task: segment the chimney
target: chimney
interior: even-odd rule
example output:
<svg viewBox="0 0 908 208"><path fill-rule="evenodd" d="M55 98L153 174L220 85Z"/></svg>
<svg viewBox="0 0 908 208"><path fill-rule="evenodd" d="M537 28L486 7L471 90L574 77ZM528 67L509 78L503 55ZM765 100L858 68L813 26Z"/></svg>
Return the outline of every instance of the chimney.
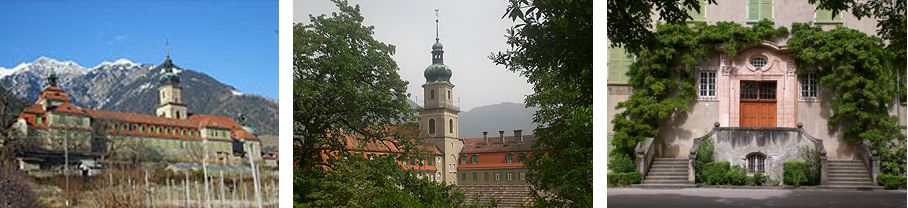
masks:
<svg viewBox="0 0 908 208"><path fill-rule="evenodd" d="M514 130L514 138L515 142L523 143L522 130Z"/></svg>
<svg viewBox="0 0 908 208"><path fill-rule="evenodd" d="M488 136L488 131L483 131L483 137L486 145L487 144L489 143Z"/></svg>
<svg viewBox="0 0 908 208"><path fill-rule="evenodd" d="M504 131L499 131L500 135L500 140L502 144L506 143L504 141Z"/></svg>

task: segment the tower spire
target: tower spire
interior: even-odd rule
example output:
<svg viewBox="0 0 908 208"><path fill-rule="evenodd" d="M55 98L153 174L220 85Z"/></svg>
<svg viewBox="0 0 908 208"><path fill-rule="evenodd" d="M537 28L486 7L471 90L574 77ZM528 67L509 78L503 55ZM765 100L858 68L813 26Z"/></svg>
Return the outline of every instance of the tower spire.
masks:
<svg viewBox="0 0 908 208"><path fill-rule="evenodd" d="M435 9L436 15L436 40L438 43L439 39L439 35L438 28L439 20L438 16L439 17L438 13L439 9Z"/></svg>
<svg viewBox="0 0 908 208"><path fill-rule="evenodd" d="M169 43L169 39L165 37L165 56L169 58L170 56L170 51L171 49Z"/></svg>

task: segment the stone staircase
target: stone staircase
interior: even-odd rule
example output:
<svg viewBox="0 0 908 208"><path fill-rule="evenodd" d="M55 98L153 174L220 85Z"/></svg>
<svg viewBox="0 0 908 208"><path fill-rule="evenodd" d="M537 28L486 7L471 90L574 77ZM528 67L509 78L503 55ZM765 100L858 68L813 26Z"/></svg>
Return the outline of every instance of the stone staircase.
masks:
<svg viewBox="0 0 908 208"><path fill-rule="evenodd" d="M830 160L827 161L828 167L828 184L819 186L819 188L832 189L866 190L880 190L885 188L883 187L874 185L870 174L861 160Z"/></svg>
<svg viewBox="0 0 908 208"><path fill-rule="evenodd" d="M638 188L694 188L696 185L688 181L688 176L689 170L688 164L689 160L685 158L654 158L649 170L641 184L632 184L631 187Z"/></svg>
<svg viewBox="0 0 908 208"><path fill-rule="evenodd" d="M478 202L481 203L486 203L494 198L499 200L498 203L498 207L518 207L522 205L530 205L530 203L533 199L531 195L532 189L531 185L462 185L458 187L464 191L466 195L465 203L474 203L477 201L473 199L473 195L480 195Z"/></svg>

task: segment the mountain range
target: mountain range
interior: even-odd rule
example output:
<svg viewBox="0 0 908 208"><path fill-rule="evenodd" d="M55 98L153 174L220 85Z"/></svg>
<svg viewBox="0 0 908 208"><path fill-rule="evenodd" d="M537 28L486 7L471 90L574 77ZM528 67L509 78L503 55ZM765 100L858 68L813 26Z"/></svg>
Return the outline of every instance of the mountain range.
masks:
<svg viewBox="0 0 908 208"><path fill-rule="evenodd" d="M489 137L499 137L499 131L504 131L505 136L513 136L513 130L523 130L523 134L532 134L537 125L533 123L533 115L539 108L527 108L524 104L505 102L502 103L476 107L458 114L459 133L460 139L475 138L482 137L482 131L488 131ZM406 100L412 108L423 108L412 100ZM417 112L415 116L419 116Z"/></svg>
<svg viewBox="0 0 908 208"><path fill-rule="evenodd" d="M104 62L96 66L88 68L70 61L59 61L52 58L42 57L31 63L23 63L11 69L0 68L0 88L8 90L12 94L33 103L40 92L47 87L46 78L52 70L57 74L59 86L73 98L72 102L79 107L139 114L154 115L156 105L158 105L158 76L163 71L153 68L157 65L136 63L126 59L120 59L113 62ZM234 118L241 112L247 119L246 124L256 130L260 135L278 135L278 101L258 95L242 93L231 86L223 83L207 75L191 69L185 69L178 72L181 79L182 95L190 114L205 114ZM175 64L179 66L179 60L174 60Z"/></svg>

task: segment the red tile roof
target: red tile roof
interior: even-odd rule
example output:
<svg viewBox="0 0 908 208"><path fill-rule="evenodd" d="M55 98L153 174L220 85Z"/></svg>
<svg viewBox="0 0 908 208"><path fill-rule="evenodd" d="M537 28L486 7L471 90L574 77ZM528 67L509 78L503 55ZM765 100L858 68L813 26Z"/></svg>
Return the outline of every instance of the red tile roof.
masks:
<svg viewBox="0 0 908 208"><path fill-rule="evenodd" d="M60 88L58 87L48 87L43 91L39 94L39 98L51 99L56 100L62 100L68 102L72 99Z"/></svg>
<svg viewBox="0 0 908 208"><path fill-rule="evenodd" d="M538 139L533 135L522 135L523 139L523 143L513 136L508 136L504 137L505 141L503 144L500 137L488 137L489 142L487 144L484 138L478 138L462 139L464 146L461 152L463 154L479 153L500 152L532 151L532 144Z"/></svg>

